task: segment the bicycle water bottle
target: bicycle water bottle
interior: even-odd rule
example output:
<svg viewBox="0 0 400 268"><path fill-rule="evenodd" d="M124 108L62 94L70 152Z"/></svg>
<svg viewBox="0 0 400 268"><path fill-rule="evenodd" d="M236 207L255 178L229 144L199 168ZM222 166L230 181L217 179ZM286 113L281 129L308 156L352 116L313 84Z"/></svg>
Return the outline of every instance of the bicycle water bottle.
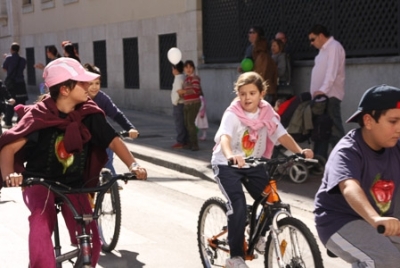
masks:
<svg viewBox="0 0 400 268"><path fill-rule="evenodd" d="M279 197L277 193L277 188L276 181L274 180L270 180L268 185L265 188L262 194L262 196L267 196L267 203L271 203L271 204L276 202L279 201Z"/></svg>

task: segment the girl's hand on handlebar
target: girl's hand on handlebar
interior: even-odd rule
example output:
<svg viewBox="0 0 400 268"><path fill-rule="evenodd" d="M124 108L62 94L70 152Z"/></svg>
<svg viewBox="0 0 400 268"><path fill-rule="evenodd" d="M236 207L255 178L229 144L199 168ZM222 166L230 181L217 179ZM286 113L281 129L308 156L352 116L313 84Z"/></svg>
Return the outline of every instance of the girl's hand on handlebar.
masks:
<svg viewBox="0 0 400 268"><path fill-rule="evenodd" d="M136 138L139 136L139 132L135 129L130 129L128 133L129 133L129 138L135 139Z"/></svg>
<svg viewBox="0 0 400 268"><path fill-rule="evenodd" d="M7 187L18 187L22 184L23 180L23 178L22 174L14 172L14 173L9 174L6 178L5 182Z"/></svg>
<svg viewBox="0 0 400 268"><path fill-rule="evenodd" d="M131 172L135 174L137 179L142 180L147 180L147 173L146 169L139 166L134 167L131 171Z"/></svg>
<svg viewBox="0 0 400 268"><path fill-rule="evenodd" d="M232 155L227 158L228 160L228 161L232 162L233 165L237 165L239 169L240 168L241 168L246 165L245 161L241 155Z"/></svg>
<svg viewBox="0 0 400 268"><path fill-rule="evenodd" d="M312 150L310 149L304 149L301 151L301 155L302 153L305 157L306 158L312 159L314 156L314 154Z"/></svg>

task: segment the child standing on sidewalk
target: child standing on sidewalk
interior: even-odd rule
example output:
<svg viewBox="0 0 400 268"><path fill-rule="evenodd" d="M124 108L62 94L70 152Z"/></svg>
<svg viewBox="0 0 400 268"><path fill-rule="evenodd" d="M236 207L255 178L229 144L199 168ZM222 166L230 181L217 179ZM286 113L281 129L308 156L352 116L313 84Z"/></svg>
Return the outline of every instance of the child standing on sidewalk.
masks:
<svg viewBox="0 0 400 268"><path fill-rule="evenodd" d="M178 90L179 94L183 95L184 101L184 114L185 126L188 132L189 138L189 144L185 145L184 148L189 149L193 151L199 151L197 132L195 121L197 115L199 111L201 105L200 96L201 88L200 83L200 79L195 73L195 66L193 60L187 60L184 65L184 71L186 75L182 90Z"/></svg>
<svg viewBox="0 0 400 268"><path fill-rule="evenodd" d="M303 153L308 158L313 158L313 152L309 149L302 149L287 132L280 122L279 117L268 102L262 100L267 88L266 84L260 75L254 72L247 72L240 75L235 85L236 98L227 109L223 115L220 126L215 137L216 145L214 149L211 162L215 178L222 192L228 200L227 208L228 222L228 240L231 258L226 261L226 268L239 267L243 268L248 267L243 260L244 254L243 244L246 219L246 201L241 180L244 176L250 179L243 182L244 186L254 199L259 198L265 187L269 182L269 177L262 166L243 168L245 164L244 158L249 156L270 158L275 144L278 142L294 153ZM265 250L265 238L261 237L255 246L256 250L261 253ZM238 169L228 165L228 160L232 160L234 164L238 165Z"/></svg>
<svg viewBox="0 0 400 268"><path fill-rule="evenodd" d="M183 94L179 94L178 91L183 89L183 84L185 79L185 75L183 74L184 68L184 64L181 60L180 62L172 66L172 72L174 76L174 81L172 86L171 95L171 101L173 105L173 114L176 132L177 135L175 144L171 146L174 149L181 149L184 145L188 143L188 139L189 139L187 130L185 126L184 115L184 103Z"/></svg>
<svg viewBox="0 0 400 268"><path fill-rule="evenodd" d="M206 140L208 125L208 121L206 111L206 102L203 94L202 92L200 96L201 104L199 111L195 120L195 124L196 126L199 130L199 132L201 131L202 136L198 139L202 141Z"/></svg>

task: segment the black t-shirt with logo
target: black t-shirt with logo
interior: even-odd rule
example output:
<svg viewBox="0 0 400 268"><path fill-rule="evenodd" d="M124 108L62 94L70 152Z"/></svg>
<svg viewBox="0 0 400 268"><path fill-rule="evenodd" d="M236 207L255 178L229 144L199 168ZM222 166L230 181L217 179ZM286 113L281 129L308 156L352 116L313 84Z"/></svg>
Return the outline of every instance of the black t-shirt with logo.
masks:
<svg viewBox="0 0 400 268"><path fill-rule="evenodd" d="M88 129L91 134L91 139L83 145L83 149L80 153L69 154L65 151L63 137L64 139L64 131L55 127L47 128L34 132L27 136L27 142L24 147L26 158L25 170L22 175L26 178L31 177L38 177L58 181L64 184L75 188L83 186L83 175L88 155L93 145L106 149L114 138L118 135L114 129L110 126L102 114L98 113L87 116L82 122ZM66 114L60 114L60 117L66 117Z"/></svg>

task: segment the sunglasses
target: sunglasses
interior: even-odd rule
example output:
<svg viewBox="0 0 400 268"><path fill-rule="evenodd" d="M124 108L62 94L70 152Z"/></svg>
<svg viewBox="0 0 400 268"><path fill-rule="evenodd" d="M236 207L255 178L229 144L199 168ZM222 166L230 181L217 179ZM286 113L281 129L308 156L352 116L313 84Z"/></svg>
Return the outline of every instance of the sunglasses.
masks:
<svg viewBox="0 0 400 268"><path fill-rule="evenodd" d="M257 32L253 31L249 31L248 34L255 34Z"/></svg>
<svg viewBox="0 0 400 268"><path fill-rule="evenodd" d="M310 43L313 43L315 40L315 38L311 38L309 39Z"/></svg>

